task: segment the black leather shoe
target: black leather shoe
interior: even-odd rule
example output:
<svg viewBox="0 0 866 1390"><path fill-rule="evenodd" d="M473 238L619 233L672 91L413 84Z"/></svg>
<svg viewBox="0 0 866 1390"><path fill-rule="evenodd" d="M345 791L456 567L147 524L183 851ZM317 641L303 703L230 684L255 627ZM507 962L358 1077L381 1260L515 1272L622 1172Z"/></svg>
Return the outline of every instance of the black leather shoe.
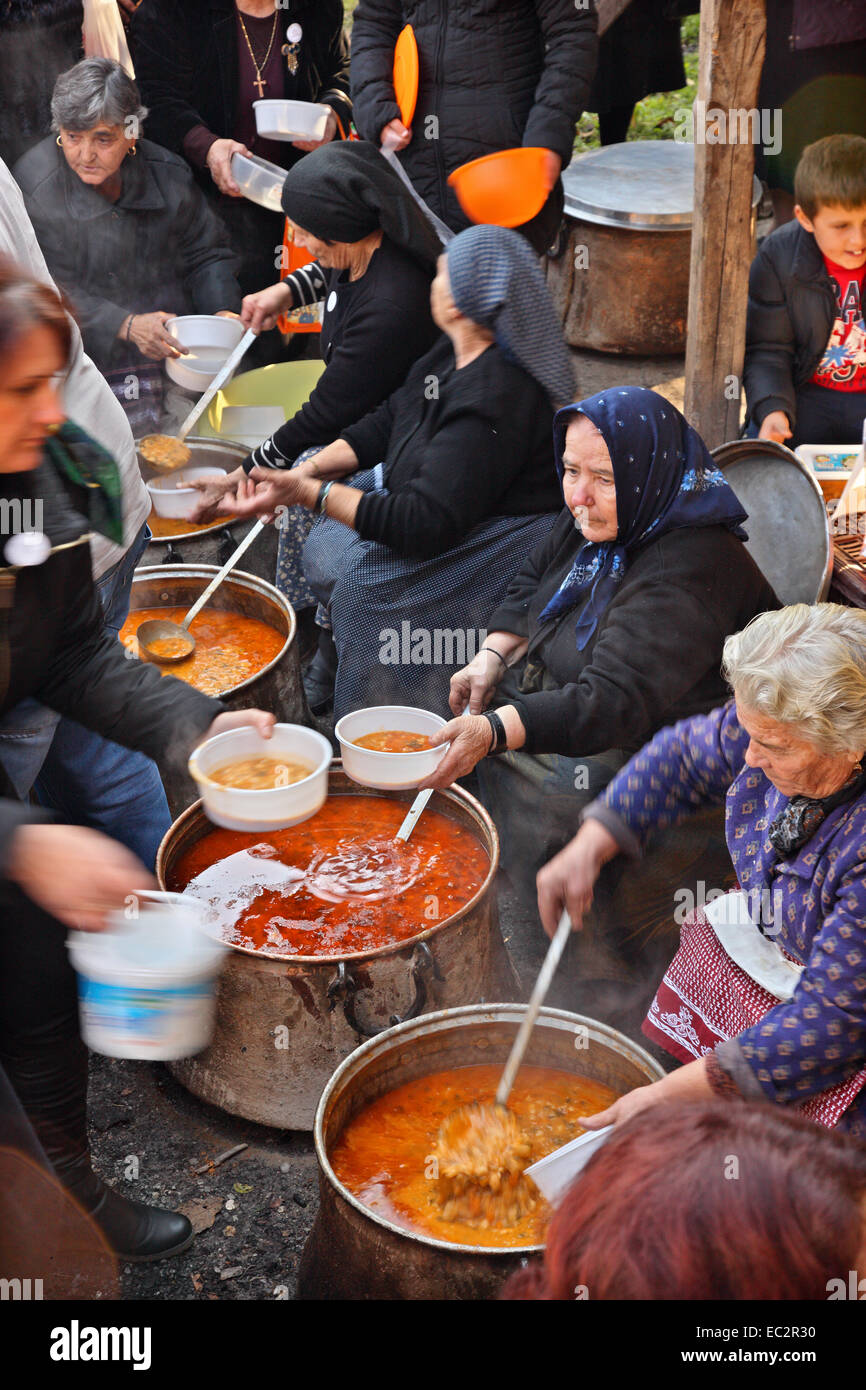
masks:
<svg viewBox="0 0 866 1390"><path fill-rule="evenodd" d="M132 1263L155 1261L178 1254L188 1248L194 1237L192 1225L185 1216L123 1197L105 1185L103 1192L95 1207L90 1209L90 1214L103 1232L113 1249L125 1260Z"/></svg>
<svg viewBox="0 0 866 1390"><path fill-rule="evenodd" d="M303 677L304 690L311 710L314 714L322 714L327 710L333 700L337 667L337 653L331 632L320 628L317 651L309 668Z"/></svg>

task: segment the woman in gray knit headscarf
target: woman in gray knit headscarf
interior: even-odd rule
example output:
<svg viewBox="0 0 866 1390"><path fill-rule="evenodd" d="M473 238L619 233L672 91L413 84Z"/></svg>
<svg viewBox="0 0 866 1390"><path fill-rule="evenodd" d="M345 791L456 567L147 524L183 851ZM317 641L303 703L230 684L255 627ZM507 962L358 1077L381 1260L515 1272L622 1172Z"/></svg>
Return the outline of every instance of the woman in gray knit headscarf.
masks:
<svg viewBox="0 0 866 1390"><path fill-rule="evenodd" d="M369 703L409 703L446 712L449 676L483 644L483 621L529 553L546 534L561 502L551 448L553 408L571 399L575 390L569 357L537 260L519 234L481 225L457 235L440 258L431 293L432 314L443 335L411 371L404 386L315 456L312 472L254 470L248 487L231 512L266 514L297 503L321 514L304 549L304 575L320 601L319 620L326 632L307 684L314 708L324 706L333 688L336 716Z"/></svg>

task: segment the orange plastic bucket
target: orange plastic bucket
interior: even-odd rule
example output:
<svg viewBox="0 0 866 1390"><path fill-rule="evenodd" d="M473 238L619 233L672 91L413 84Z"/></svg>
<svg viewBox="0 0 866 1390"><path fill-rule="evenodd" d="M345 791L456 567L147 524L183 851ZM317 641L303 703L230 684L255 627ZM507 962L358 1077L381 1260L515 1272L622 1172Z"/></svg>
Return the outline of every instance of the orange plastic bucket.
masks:
<svg viewBox="0 0 866 1390"><path fill-rule="evenodd" d="M453 187L465 213L473 222L515 228L527 223L538 214L546 201L550 190L546 166L547 150L541 147L519 147L501 151L475 159L455 169L448 177L448 184Z"/></svg>

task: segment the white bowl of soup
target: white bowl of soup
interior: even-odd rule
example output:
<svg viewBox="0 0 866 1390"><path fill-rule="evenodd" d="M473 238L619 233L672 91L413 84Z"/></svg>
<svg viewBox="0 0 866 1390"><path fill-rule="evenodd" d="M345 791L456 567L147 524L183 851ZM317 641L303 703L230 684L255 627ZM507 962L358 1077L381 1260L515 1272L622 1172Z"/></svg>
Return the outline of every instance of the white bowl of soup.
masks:
<svg viewBox="0 0 866 1390"><path fill-rule="evenodd" d="M239 319L221 317L217 315L185 315L166 320L165 328L188 352L182 357L165 359L165 371L171 379L186 390L200 394L204 392L242 338L245 330Z"/></svg>
<svg viewBox="0 0 866 1390"><path fill-rule="evenodd" d="M225 477L227 471L211 465L198 465L180 469L164 476L151 479L145 484L154 509L159 516L171 518L188 518L200 494L191 483L207 478L216 479Z"/></svg>
<svg viewBox="0 0 866 1390"><path fill-rule="evenodd" d="M334 729L340 744L344 772L357 783L381 790L403 790L415 788L432 774L448 749L448 743L431 749L429 740L445 726L446 720L434 713L412 707L394 706L377 706L353 712L342 717Z"/></svg>
<svg viewBox="0 0 866 1390"><path fill-rule="evenodd" d="M330 742L319 733L303 726L277 723L270 739L265 739L252 726L226 732L209 739L192 753L187 766L201 794L205 814L216 826L239 831L268 831L288 828L314 816L327 797L328 771L333 756Z"/></svg>

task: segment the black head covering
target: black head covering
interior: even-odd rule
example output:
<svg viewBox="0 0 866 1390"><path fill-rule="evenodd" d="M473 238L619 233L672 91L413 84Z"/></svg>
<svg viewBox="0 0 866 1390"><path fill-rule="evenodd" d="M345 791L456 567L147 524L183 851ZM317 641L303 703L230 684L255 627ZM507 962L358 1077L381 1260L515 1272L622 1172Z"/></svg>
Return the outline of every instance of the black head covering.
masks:
<svg viewBox="0 0 866 1390"><path fill-rule="evenodd" d="M439 240L408 191L374 144L364 141L330 142L311 152L288 172L282 191L282 207L291 221L320 240L353 243L380 229L393 242L411 255L426 268L434 269L441 247Z"/></svg>

